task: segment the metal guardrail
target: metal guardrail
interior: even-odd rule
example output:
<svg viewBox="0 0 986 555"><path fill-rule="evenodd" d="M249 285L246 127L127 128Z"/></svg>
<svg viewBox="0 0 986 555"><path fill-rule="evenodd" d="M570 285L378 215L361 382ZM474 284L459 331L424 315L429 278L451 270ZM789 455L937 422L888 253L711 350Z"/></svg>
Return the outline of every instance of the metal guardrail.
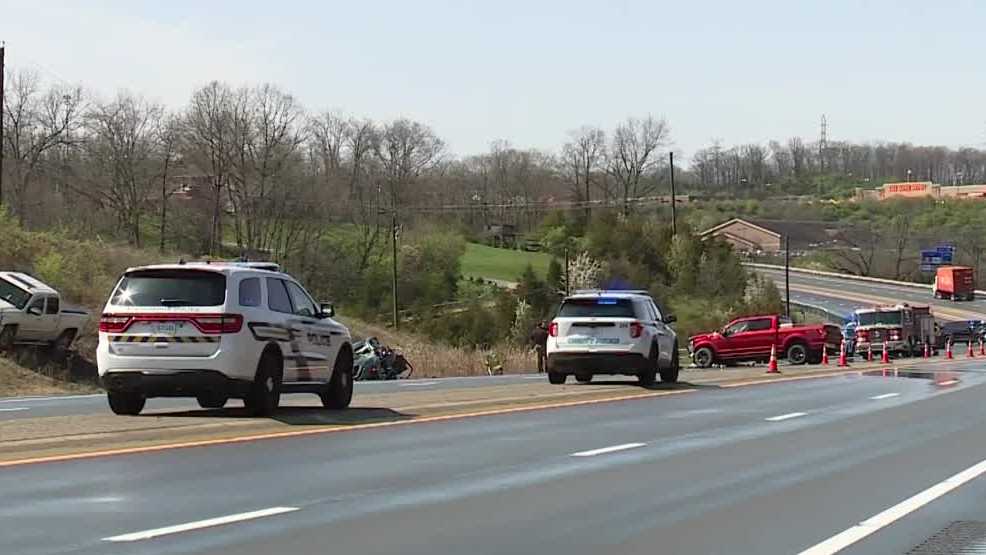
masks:
<svg viewBox="0 0 986 555"><path fill-rule="evenodd" d="M833 272L806 269L792 266L789 271L792 273L797 273L857 281L876 283L888 285L901 286L929 290L932 288L932 284L927 284L901 281L882 278L878 278ZM781 265L745 262L744 261L743 266L753 268L760 268L784 272L785 267ZM986 296L986 290L975 290L976 295L982 295Z"/></svg>

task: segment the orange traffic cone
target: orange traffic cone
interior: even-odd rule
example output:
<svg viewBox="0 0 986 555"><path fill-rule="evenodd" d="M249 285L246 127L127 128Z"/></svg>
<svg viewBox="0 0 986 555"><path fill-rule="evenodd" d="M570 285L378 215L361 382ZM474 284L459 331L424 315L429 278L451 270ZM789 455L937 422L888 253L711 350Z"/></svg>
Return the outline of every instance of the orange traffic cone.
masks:
<svg viewBox="0 0 986 555"><path fill-rule="evenodd" d="M886 364L890 363L889 356L889 351L888 346L886 338L883 343L883 348L881 356L881 363Z"/></svg>
<svg viewBox="0 0 986 555"><path fill-rule="evenodd" d="M846 353L846 345L844 339L841 344L839 357L838 362L838 367L847 367L848 365Z"/></svg>
<svg viewBox="0 0 986 555"><path fill-rule="evenodd" d="M930 346L928 342L925 342L923 352L923 358L927 359L928 358L930 357Z"/></svg>
<svg viewBox="0 0 986 555"><path fill-rule="evenodd" d="M827 349L823 346L822 352L821 363L823 365L829 365L829 357L827 351Z"/></svg>
<svg viewBox="0 0 986 555"><path fill-rule="evenodd" d="M973 347L972 340L970 339L967 344L967 357L970 358L974 358L975 356Z"/></svg>
<svg viewBox="0 0 986 555"><path fill-rule="evenodd" d="M951 339L950 339L946 341L946 359L951 360L953 359L952 343Z"/></svg>
<svg viewBox="0 0 986 555"><path fill-rule="evenodd" d="M771 352L767 373L780 373L777 362L776 349L776 345L772 345Z"/></svg>
<svg viewBox="0 0 986 555"><path fill-rule="evenodd" d="M872 342L868 344L866 358L867 362L872 362L873 360Z"/></svg>
<svg viewBox="0 0 986 555"><path fill-rule="evenodd" d="M979 351L980 356L986 356L986 342L985 344L983 338L980 338L979 344L980 348L980 353Z"/></svg>

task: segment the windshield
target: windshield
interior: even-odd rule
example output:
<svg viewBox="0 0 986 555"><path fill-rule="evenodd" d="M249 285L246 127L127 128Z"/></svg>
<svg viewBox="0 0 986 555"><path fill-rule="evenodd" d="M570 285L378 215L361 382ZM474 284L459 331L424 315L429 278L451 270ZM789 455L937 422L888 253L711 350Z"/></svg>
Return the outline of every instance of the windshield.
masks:
<svg viewBox="0 0 986 555"><path fill-rule="evenodd" d="M225 303L226 279L223 274L209 271L183 270L154 270L132 272L123 278L112 295L111 304L117 306L150 307L178 307L217 306Z"/></svg>
<svg viewBox="0 0 986 555"><path fill-rule="evenodd" d="M28 292L4 279L0 278L0 298L18 309L23 309L31 296Z"/></svg>
<svg viewBox="0 0 986 555"><path fill-rule="evenodd" d="M564 301L559 310L558 317L621 317L632 318L636 317L632 301L628 299L602 298L589 298L587 299L571 299Z"/></svg>
<svg viewBox="0 0 986 555"><path fill-rule="evenodd" d="M867 313L858 313L858 326L883 325L901 325L901 312L869 312Z"/></svg>

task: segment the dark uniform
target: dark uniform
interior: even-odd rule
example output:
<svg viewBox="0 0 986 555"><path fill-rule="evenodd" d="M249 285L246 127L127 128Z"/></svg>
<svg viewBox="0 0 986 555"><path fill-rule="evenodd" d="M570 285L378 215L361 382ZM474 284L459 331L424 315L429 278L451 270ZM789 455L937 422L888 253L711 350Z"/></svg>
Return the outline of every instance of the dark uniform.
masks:
<svg viewBox="0 0 986 555"><path fill-rule="evenodd" d="M548 338L548 332L543 322L542 322L530 333L530 342L535 347L537 354L537 364L538 372L541 373L545 371L546 346Z"/></svg>

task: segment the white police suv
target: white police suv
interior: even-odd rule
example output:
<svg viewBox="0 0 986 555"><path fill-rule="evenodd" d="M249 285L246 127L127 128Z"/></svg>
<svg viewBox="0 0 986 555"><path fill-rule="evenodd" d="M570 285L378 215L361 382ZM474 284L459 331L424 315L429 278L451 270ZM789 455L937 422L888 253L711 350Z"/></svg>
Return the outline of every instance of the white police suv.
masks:
<svg viewBox="0 0 986 555"><path fill-rule="evenodd" d="M669 325L675 321L674 316L663 311L646 291L621 291L592 290L578 292L564 299L548 329L547 366L549 381L554 384L563 384L569 375L574 375L579 382L589 383L595 374L636 375L642 385L652 385L659 373L662 382L676 383L680 368L677 335Z"/></svg>
<svg viewBox="0 0 986 555"><path fill-rule="evenodd" d="M203 408L222 408L229 398L241 398L253 415L270 415L277 409L281 393L318 393L325 407L339 409L349 406L353 391L351 335L346 327L333 320L334 310L330 304L317 304L296 280L271 263L197 262L139 267L127 270L114 289L100 319L97 355L98 372L113 413L134 415L140 413L149 397L195 397Z"/></svg>

